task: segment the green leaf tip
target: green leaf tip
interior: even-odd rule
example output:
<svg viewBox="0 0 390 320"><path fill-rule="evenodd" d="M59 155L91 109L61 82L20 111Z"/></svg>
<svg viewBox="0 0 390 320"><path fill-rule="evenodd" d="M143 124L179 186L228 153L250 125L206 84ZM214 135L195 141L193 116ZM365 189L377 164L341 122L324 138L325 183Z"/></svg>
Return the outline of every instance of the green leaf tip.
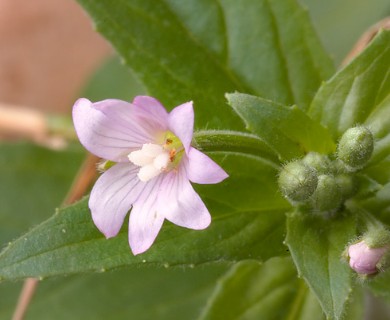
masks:
<svg viewBox="0 0 390 320"><path fill-rule="evenodd" d="M251 132L255 134L272 148L281 161L290 160L301 157L306 153L313 151L326 154L332 152L336 149L336 145L327 130L318 123L309 118L303 111L296 106L283 106L279 104L263 98L241 93L232 93L226 95L228 102L236 113L239 115Z"/></svg>
<svg viewBox="0 0 390 320"><path fill-rule="evenodd" d="M388 103L390 87L389 77L390 45L390 31L384 30L378 33L366 48L347 65L339 71L330 79L322 84L315 96L308 112L310 116L318 121L327 128L335 139L339 139L346 130L358 124L368 127L372 130L375 138L382 138L386 127L389 127L388 117L384 116L388 113Z"/></svg>

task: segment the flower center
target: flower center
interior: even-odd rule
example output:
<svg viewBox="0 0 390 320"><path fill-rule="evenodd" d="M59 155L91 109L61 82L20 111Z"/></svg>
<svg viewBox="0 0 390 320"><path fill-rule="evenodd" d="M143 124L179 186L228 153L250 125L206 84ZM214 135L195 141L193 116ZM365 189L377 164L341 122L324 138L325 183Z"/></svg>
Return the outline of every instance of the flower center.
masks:
<svg viewBox="0 0 390 320"><path fill-rule="evenodd" d="M157 144L151 143L143 144L141 149L132 152L128 154L129 160L134 164L141 167L138 173L138 176L141 181L146 182L157 176L163 172L167 172L177 167L180 162L184 152L183 146L179 138L177 138L171 131L167 131L164 136L162 144Z"/></svg>

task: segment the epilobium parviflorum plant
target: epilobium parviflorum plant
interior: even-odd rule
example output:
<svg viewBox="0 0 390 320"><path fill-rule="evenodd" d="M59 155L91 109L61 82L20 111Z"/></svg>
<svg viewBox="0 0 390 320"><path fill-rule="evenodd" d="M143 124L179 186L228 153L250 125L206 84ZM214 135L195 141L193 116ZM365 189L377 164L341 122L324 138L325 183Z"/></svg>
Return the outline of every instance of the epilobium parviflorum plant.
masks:
<svg viewBox="0 0 390 320"><path fill-rule="evenodd" d="M73 122L76 134L83 147L99 158L96 167L99 176L81 201L57 210L54 215L4 247L0 257L0 278L3 282L33 278L41 280L26 319L43 319L41 309L48 319L287 319L291 320L318 319L363 319L378 297L384 306L390 295L390 31L379 30L361 52L337 71L315 33L305 10L295 0L197 1L77 0L93 19L97 31L108 39L145 88L126 101L115 95L96 100L80 98L73 107ZM72 155L46 155L54 159L53 173L69 176ZM51 196L53 186L70 182L56 177L56 181L40 193L39 184L26 205L32 212L35 202ZM123 86L112 77L112 87Z"/></svg>

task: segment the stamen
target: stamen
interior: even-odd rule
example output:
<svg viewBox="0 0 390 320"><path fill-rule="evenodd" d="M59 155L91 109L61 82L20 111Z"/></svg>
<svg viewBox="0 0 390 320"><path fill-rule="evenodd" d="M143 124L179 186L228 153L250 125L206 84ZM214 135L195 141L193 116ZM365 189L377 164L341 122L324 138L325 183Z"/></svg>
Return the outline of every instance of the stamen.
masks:
<svg viewBox="0 0 390 320"><path fill-rule="evenodd" d="M176 153L176 149L172 149L169 154L169 159L172 163L175 159Z"/></svg>

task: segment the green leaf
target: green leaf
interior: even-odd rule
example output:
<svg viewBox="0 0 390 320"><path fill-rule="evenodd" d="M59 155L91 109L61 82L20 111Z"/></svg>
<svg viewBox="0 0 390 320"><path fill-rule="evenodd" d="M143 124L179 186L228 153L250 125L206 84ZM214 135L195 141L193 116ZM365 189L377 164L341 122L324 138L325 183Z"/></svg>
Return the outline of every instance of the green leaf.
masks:
<svg viewBox="0 0 390 320"><path fill-rule="evenodd" d="M390 108L390 85L388 85L386 96L381 103L377 105L376 109L371 111L371 113L365 122L365 123L371 130L375 138L374 151L369 163L369 167L376 164L383 160L390 157L390 122L389 118ZM383 81L390 83L389 79L390 71L389 71L387 79ZM390 61L390 53L388 56L388 64Z"/></svg>
<svg viewBox="0 0 390 320"><path fill-rule="evenodd" d="M197 319L202 309L213 290L217 280L226 270L226 266L203 266L196 268L127 268L104 273L72 276L45 280L40 282L27 310L26 320L74 319L134 319L140 320L147 319ZM15 283L2 283L3 289L0 302L0 319L11 319L16 303L17 291L14 296L10 294L16 289Z"/></svg>
<svg viewBox="0 0 390 320"><path fill-rule="evenodd" d="M208 297L211 293L219 276L224 273L226 267L218 266L203 266L195 269L163 268L130 268L99 274L80 275L57 279L51 279L40 282L36 292L27 312L26 319L30 320L73 319L113 319L117 320L126 319L148 320L153 319L166 320L183 319L196 319ZM0 309L0 319L9 319L7 310Z"/></svg>
<svg viewBox="0 0 390 320"><path fill-rule="evenodd" d="M363 172L379 183L381 184L385 184L389 182L390 180L390 156L389 156L384 159L383 159L379 162L371 165L364 169Z"/></svg>
<svg viewBox="0 0 390 320"><path fill-rule="evenodd" d="M159 99L170 108L189 100L194 100L197 114L197 127L238 129L241 125L233 112L225 105L223 94L236 90L260 95L287 104L297 103L300 107L305 109L322 81L332 73L333 69L329 60L313 31L306 12L299 7L295 1L246 0L245 3L229 0L225 0L217 2L209 0L191 0L187 1L171 0L158 1L150 0L131 0L109 1L79 0L80 4L91 14L97 28L112 44L145 85L149 93Z"/></svg>
<svg viewBox="0 0 390 320"><path fill-rule="evenodd" d="M287 236L286 241L299 273L305 280L316 295L325 313L329 319L341 319L345 311L350 294L352 290L352 273L347 263L343 262L341 257L346 245L356 236L356 219L352 214L331 218L325 220L321 217L311 216L305 215L297 212L288 216L287 225Z"/></svg>
<svg viewBox="0 0 390 320"><path fill-rule="evenodd" d="M388 317L390 314L390 293L389 289L390 283L390 269L385 270L385 271L373 276L373 277L369 279L364 283L366 287L368 287L375 295L376 296L381 298L385 301L387 302L387 306L386 311L382 309L380 304L378 305L379 300L378 302L377 300L377 306L380 312L379 314L384 315L385 313Z"/></svg>
<svg viewBox="0 0 390 320"><path fill-rule="evenodd" d="M24 231L52 215L53 209L61 203L69 189L74 177L77 172L85 153L75 145L61 151L57 151L33 145L29 143L24 142L20 143L4 143L0 144L0 174L1 178L0 189L0 245L5 243L20 235Z"/></svg>
<svg viewBox="0 0 390 320"><path fill-rule="evenodd" d="M163 266L178 265L195 265L212 262L218 263L231 262L251 257L261 260L283 253L280 241L284 231L284 212L279 210L260 212L244 212L239 214L232 212L214 219L211 227L205 231L189 231L170 224L165 225L153 247L145 254L137 256L132 255L128 246L126 225L117 237L107 240L102 235L93 225L87 205L87 198L77 204L66 209L59 210L56 215L9 245L0 256L0 277L7 280L24 278L28 276L37 277L45 277L54 275L84 272L97 272L116 267L127 265L141 266L150 264Z"/></svg>
<svg viewBox="0 0 390 320"><path fill-rule="evenodd" d="M365 296L363 289L357 286L356 285L348 299L348 305L346 309L346 312L343 317L342 320L358 320L371 319L367 314L366 308L367 304L366 302L367 298Z"/></svg>
<svg viewBox="0 0 390 320"><path fill-rule="evenodd" d="M93 224L87 204L87 199L67 208L59 210L57 214L7 247L0 256L0 277L6 279L17 279L29 276L44 277L54 275L103 270L126 265L196 265L206 263L216 263L231 262L249 258L265 260L271 257L285 254L286 250L282 243L284 234L285 211L290 207L278 192L275 180L276 170L253 158L222 153L213 156L232 176L224 182L214 186L203 185L196 187L213 216L212 224L208 229L201 231L188 230L166 222L163 227L155 244L144 254L134 257L129 249L126 223L117 237L106 240Z"/></svg>
<svg viewBox="0 0 390 320"><path fill-rule="evenodd" d="M390 301L390 293L389 289L390 281L390 272L388 269L387 271L378 275L376 275L374 279L367 283L372 291L377 295L382 297L386 299L388 301Z"/></svg>
<svg viewBox="0 0 390 320"><path fill-rule="evenodd" d="M302 111L295 106L289 107L285 107L268 100L246 94L236 93L226 95L229 103L244 121L247 129L257 135L268 144L268 146L276 152L281 160L287 160L301 156L310 151L316 151L322 153L332 153L335 149L335 145L327 130L311 119Z"/></svg>
<svg viewBox="0 0 390 320"><path fill-rule="evenodd" d="M261 265L257 262L253 261L243 261L237 264L227 273L221 278L201 317L202 320L226 319L274 319L309 320L323 319L322 311L317 301L312 299L312 295L305 285L296 276L296 272L289 258L273 258Z"/></svg>
<svg viewBox="0 0 390 320"><path fill-rule="evenodd" d="M122 99L120 100L131 101L135 96L144 94L147 91L143 87L137 80L131 71L123 65L117 56L108 58L102 65L92 76L83 90L80 95L92 101L97 101L109 98Z"/></svg>
<svg viewBox="0 0 390 320"><path fill-rule="evenodd" d="M54 208L59 205L64 198L80 165L85 152L74 145L60 151L51 150L25 142L2 143L0 145L0 173L1 177L0 190L0 246L3 247L8 242L19 236L34 225L51 216ZM17 298L22 287L22 283L0 283L0 319L11 319L13 311L16 305Z"/></svg>
<svg viewBox="0 0 390 320"><path fill-rule="evenodd" d="M294 305L289 317L288 320L316 320L325 319L325 316L319 303L317 299L312 290L308 289L305 283L301 283L299 291L295 299Z"/></svg>
<svg viewBox="0 0 390 320"><path fill-rule="evenodd" d="M209 154L212 158L224 168L230 177L222 183L211 186L207 185L194 185L195 189L200 193L202 199L210 199L211 201L209 208L212 213L218 214L219 212L224 213L224 210L217 207L213 208L215 201L228 207L233 207L237 212L246 211L261 211L278 209L289 210L291 205L281 195L275 178L279 172L274 166L270 166L268 162L264 162L261 158L244 156L239 154L231 153L219 152Z"/></svg>
<svg viewBox="0 0 390 320"><path fill-rule="evenodd" d="M365 211L372 213L376 218L378 218L387 224L390 224L390 183L386 183L388 184L383 185L380 190L373 195L361 199L357 199L357 205L365 209Z"/></svg>
<svg viewBox="0 0 390 320"><path fill-rule="evenodd" d="M381 31L366 49L348 65L328 81L323 84L314 99L309 111L310 116L319 121L328 128L335 139L341 136L344 131L358 123L367 125L373 130L375 138L384 139L386 135L388 141L388 116L384 117L389 107L389 101L390 85L389 76L390 72L388 67L390 59L390 31ZM377 146L375 152L379 152Z"/></svg>
<svg viewBox="0 0 390 320"><path fill-rule="evenodd" d="M0 304L0 318L3 319L12 319L12 317L14 310L15 309L18 297L22 289L22 283L8 282L4 283L0 283L0 297L1 295Z"/></svg>

